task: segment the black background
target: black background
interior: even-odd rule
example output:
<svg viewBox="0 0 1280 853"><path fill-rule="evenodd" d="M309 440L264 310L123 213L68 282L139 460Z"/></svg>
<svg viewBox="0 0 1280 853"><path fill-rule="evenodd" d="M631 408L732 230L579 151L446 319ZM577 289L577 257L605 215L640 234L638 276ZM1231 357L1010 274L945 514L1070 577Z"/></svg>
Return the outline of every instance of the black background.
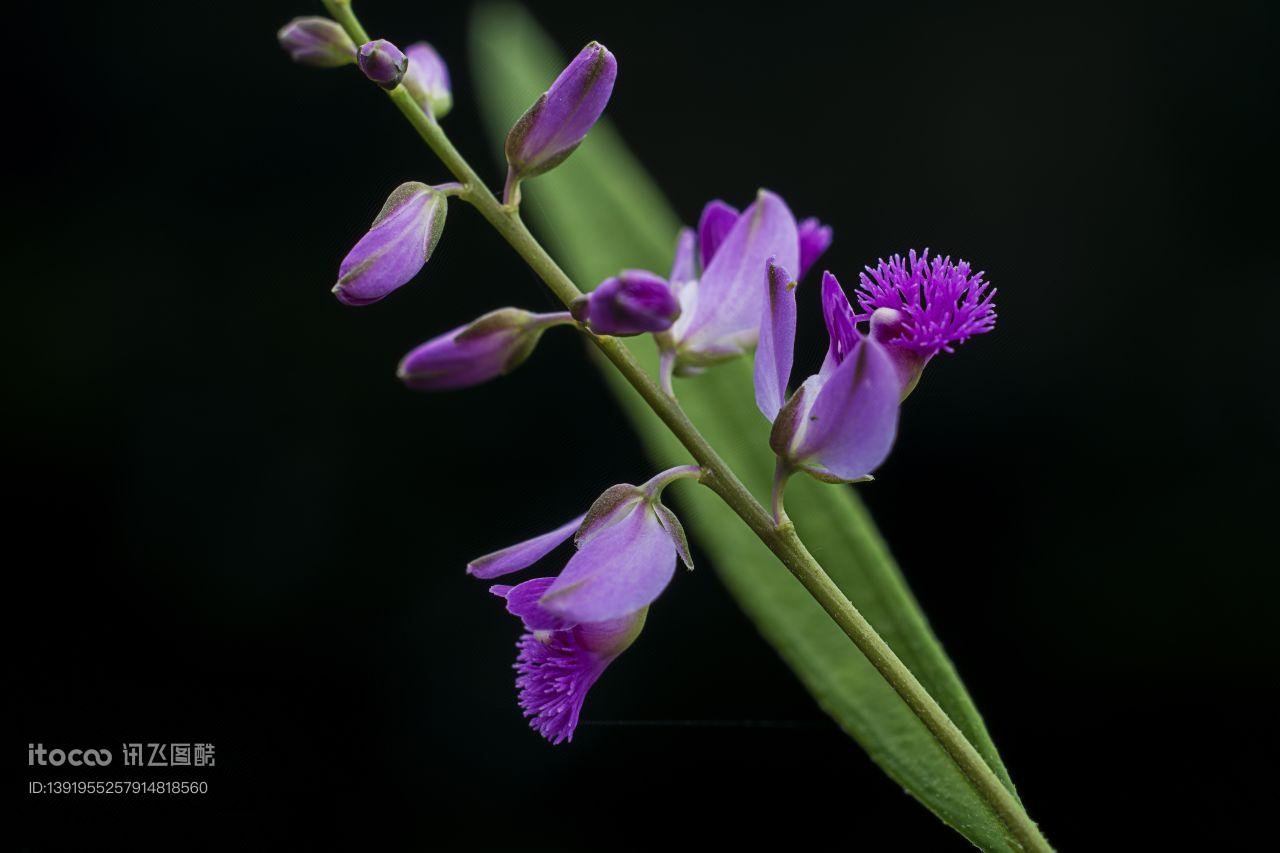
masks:
<svg viewBox="0 0 1280 853"><path fill-rule="evenodd" d="M38 5L10 28L5 174L5 408L9 768L25 768L26 745L111 747L134 741L209 741L218 749L207 799L43 800L24 794L27 779L71 777L36 767L12 775L10 841L33 851L120 842L146 847L412 846L429 849L606 849L634 844L739 843L777 835L816 849L964 849L966 845L887 779L827 720L706 570L682 575L654 609L643 637L595 688L574 744L548 748L518 718L509 669L517 625L461 570L467 558L564 520L607 484L647 477L648 465L573 335L552 335L519 374L472 392L429 397L405 392L392 375L398 356L424 338L498 305L550 306L534 278L472 212L456 205L440 249L421 279L374 308L344 309L328 294L337 264L394 185L446 177L391 108L354 70L318 71L291 65L273 41L276 27L318 2ZM897 451L864 495L981 709L1031 812L1060 849L1107 849L1174 841L1229 847L1260 814L1257 789L1239 774L1265 749L1274 658L1276 404L1275 399L1274 10L1228 3L1170 8L922 4L740 7L623 2L534 4L534 11L567 51L598 37L619 56L621 72L609 113L688 222L712 196L742 203L762 184L837 228L826 265L847 279L874 257L922 245L971 258L1000 287L1000 328L934 365L907 406ZM466 4L367 2L361 11L372 33L401 42L430 38L453 67L457 107L445 124L460 147L497 180L466 70Z"/></svg>

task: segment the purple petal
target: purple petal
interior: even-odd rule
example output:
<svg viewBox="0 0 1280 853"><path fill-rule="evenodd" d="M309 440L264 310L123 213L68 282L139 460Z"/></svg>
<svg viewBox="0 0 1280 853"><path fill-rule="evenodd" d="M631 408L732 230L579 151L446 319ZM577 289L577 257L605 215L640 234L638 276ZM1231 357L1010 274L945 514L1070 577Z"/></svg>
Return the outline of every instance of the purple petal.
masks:
<svg viewBox="0 0 1280 853"><path fill-rule="evenodd" d="M740 217L740 211L721 200L713 200L704 207L698 224L698 241L701 269L705 271L720 247Z"/></svg>
<svg viewBox="0 0 1280 853"><path fill-rule="evenodd" d="M931 262L926 248L920 256L912 249L906 261L897 254L887 262L881 260L875 268L868 267L860 279L860 291L857 296L862 311L868 314L880 308L892 308L904 314L897 337L887 343L892 347L910 349L925 361L939 352L953 352L955 347L970 337L992 331L996 322L994 299L996 292L984 279L984 272L973 273L969 264L963 260L953 264L950 257L935 257Z"/></svg>
<svg viewBox="0 0 1280 853"><path fill-rule="evenodd" d="M697 276L695 261L697 245L695 233L692 229L682 228L678 235L675 254L669 280L675 286L694 280Z"/></svg>
<svg viewBox="0 0 1280 853"><path fill-rule="evenodd" d="M542 605L553 612L580 622L599 622L619 617L647 606L664 590L675 572L676 548L671 537L649 505L642 505L617 523L599 532L573 556L542 601Z"/></svg>
<svg viewBox="0 0 1280 853"><path fill-rule="evenodd" d="M397 187L389 197L369 230L341 262L338 281L333 290L338 299L346 305L361 306L378 301L413 278L428 261L442 233L447 211L447 202L444 195L421 183L411 182Z"/></svg>
<svg viewBox="0 0 1280 853"><path fill-rule="evenodd" d="M555 581L555 577L543 577L529 580L515 586L495 585L490 587L490 592L505 599L508 611L522 620L527 631L543 631L566 630L573 627L576 623L551 613L539 605L538 601Z"/></svg>
<svg viewBox="0 0 1280 853"><path fill-rule="evenodd" d="M822 279L822 303L824 319L829 337L829 347L819 375L825 377L838 366L861 338L856 328L856 315L837 279L829 272L824 272Z"/></svg>
<svg viewBox="0 0 1280 853"><path fill-rule="evenodd" d="M529 567L571 537L586 516L583 515L552 531L473 560L467 566L467 573L482 579L491 579Z"/></svg>
<svg viewBox="0 0 1280 853"><path fill-rule="evenodd" d="M788 269L798 269L798 241L795 220L785 203L773 193L762 190L753 204L741 215L699 280L697 312L685 331L682 349L728 354L751 345L757 337L765 299L765 289L759 285L769 257L775 256L778 264Z"/></svg>
<svg viewBox="0 0 1280 853"><path fill-rule="evenodd" d="M645 612L641 611L601 623L579 625L571 630L541 634L525 633L517 643L516 683L519 693L519 703L532 728L553 744L572 739L588 691L612 661L635 641L644 625Z"/></svg>
<svg viewBox="0 0 1280 853"><path fill-rule="evenodd" d="M802 221L798 227L800 262L800 270L797 279L802 280L826 251L832 242L833 234L831 227L823 225L818 219L811 217Z"/></svg>
<svg viewBox="0 0 1280 853"><path fill-rule="evenodd" d="M583 300L575 302L574 317L587 323L594 332L607 335L624 336L663 331L669 328L680 314L681 308L667 281L652 273L641 270L626 270L616 277L608 279L597 287Z"/></svg>
<svg viewBox="0 0 1280 853"><path fill-rule="evenodd" d="M843 481L857 480L873 472L888 455L895 439L901 388L896 369L881 344L863 338L823 383L806 418L803 435L795 452L795 460L815 464L824 476Z"/></svg>
<svg viewBox="0 0 1280 853"><path fill-rule="evenodd" d="M797 311L795 290L796 284L785 268L779 265L771 257L765 279L768 296L761 320L758 348L755 355L754 376L756 402L763 414L771 421L775 419L786 398L786 390L792 368Z"/></svg>
<svg viewBox="0 0 1280 853"><path fill-rule="evenodd" d="M616 79L617 69L616 59L603 45L593 42L582 50L539 99L514 125L506 140L506 156L513 170L522 178L539 175L559 164L575 150L602 114L608 102Z"/></svg>

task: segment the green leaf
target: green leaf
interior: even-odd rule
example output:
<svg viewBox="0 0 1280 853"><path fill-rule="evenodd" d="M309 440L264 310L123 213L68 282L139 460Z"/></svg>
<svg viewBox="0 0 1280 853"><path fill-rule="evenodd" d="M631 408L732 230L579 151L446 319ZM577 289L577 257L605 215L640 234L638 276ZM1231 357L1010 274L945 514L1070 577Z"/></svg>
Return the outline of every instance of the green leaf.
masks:
<svg viewBox="0 0 1280 853"><path fill-rule="evenodd" d="M891 777L972 842L987 850L1017 850L1005 829L926 729L827 615L733 513L708 490L685 488L677 495L687 527L741 606L821 705ZM628 266L664 272L670 265L679 221L666 200L607 120L596 127L581 148L551 174L525 184L523 211L562 265L584 289ZM803 477L794 479L787 493L788 511L811 552L937 700L1011 790L1013 786L976 709L924 617L862 503L849 487L824 485ZM479 7L471 27L474 77L485 119L499 151L507 129L562 69L564 56L520 6L496 4ZM683 407L755 495L768 495L774 462L768 443L768 426L754 405L750 362L746 359L717 367L676 387ZM687 464L688 454L616 371L601 359L604 374L657 465ZM648 370L656 371L657 355L651 340L636 338L631 345Z"/></svg>

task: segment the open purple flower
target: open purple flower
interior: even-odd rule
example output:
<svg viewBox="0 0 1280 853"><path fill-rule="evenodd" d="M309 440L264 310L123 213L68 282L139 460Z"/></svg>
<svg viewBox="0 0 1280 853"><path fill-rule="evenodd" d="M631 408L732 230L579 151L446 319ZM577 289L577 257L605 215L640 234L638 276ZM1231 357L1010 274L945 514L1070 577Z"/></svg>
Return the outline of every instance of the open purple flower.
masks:
<svg viewBox="0 0 1280 853"><path fill-rule="evenodd" d="M487 580L528 568L573 536L577 550L556 578L538 578L513 587L496 587L494 591L508 600L508 609L524 621L526 632L518 643L517 680L521 705L534 728L554 744L571 738L586 692L612 660L632 643L639 632L649 605L661 594L675 573L677 557L692 569L686 537L677 517L659 501L662 489L676 479L699 475L697 466L684 466L663 472L640 486L621 484L606 490L586 513L555 530L473 561L466 568L471 575Z"/></svg>
<svg viewBox="0 0 1280 853"><path fill-rule="evenodd" d="M787 204L775 194L761 189L754 203L741 213L721 200L712 201L704 208L695 237L688 229L681 233L669 282L681 305L682 314L669 331L658 337L663 354L664 383L672 372L681 376L697 374L708 366L741 355L757 342L765 294L759 283L771 256L784 266L806 273L831 243L831 229L810 218L798 226Z"/></svg>
<svg viewBox="0 0 1280 853"><path fill-rule="evenodd" d="M758 408L775 424L769 441L779 459L778 491L792 471L801 470L827 482L850 482L865 479L885 460L895 439L899 408L900 384L893 360L874 334L866 338L856 329L854 312L837 280L829 272L823 275L822 299L829 340L828 352L819 372L807 378L789 398L786 393L792 367L796 320L795 283L783 267L772 259L768 264L766 307L761 319L760 342L755 361L755 389ZM775 514L779 514L779 494L775 493Z"/></svg>
<svg viewBox="0 0 1280 853"><path fill-rule="evenodd" d="M882 259L860 276L860 289L856 296L862 313L857 320L872 319L872 336L884 344L899 372L904 398L915 386L925 365L938 352L952 353L956 345L975 335L992 331L997 320L993 298L997 292L983 279L984 273L971 274L970 264L962 260L955 264L947 257L929 259L927 247L920 256L912 249L905 264L901 255L895 255L886 262Z"/></svg>
<svg viewBox="0 0 1280 853"><path fill-rule="evenodd" d="M378 301L413 278L427 263L443 231L447 210L447 199L444 193L422 183L408 182L397 187L388 198L369 230L341 262L339 279L333 290L339 301L352 306L367 305Z"/></svg>

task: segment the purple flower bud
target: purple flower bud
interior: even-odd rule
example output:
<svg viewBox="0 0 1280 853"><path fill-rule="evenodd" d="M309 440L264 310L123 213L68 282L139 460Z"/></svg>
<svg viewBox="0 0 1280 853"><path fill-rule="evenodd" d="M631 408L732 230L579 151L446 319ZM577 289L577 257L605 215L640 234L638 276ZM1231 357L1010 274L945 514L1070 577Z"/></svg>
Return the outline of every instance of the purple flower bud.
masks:
<svg viewBox="0 0 1280 853"><path fill-rule="evenodd" d="M295 62L314 67L338 67L356 62L356 47L350 38L339 24L327 18L315 16L296 17L277 32L278 42Z"/></svg>
<svg viewBox="0 0 1280 853"><path fill-rule="evenodd" d="M359 49L357 59L360 68L368 79L385 89L390 90L398 86L406 73L409 62L408 57L393 44L385 40L380 39L363 44Z"/></svg>
<svg viewBox="0 0 1280 853"><path fill-rule="evenodd" d="M537 101L514 125L507 138L505 149L511 171L516 181L541 174L556 166L568 157L582 141L601 115L611 95L617 72L616 58L602 45L593 42L586 46Z"/></svg>
<svg viewBox="0 0 1280 853"><path fill-rule="evenodd" d="M586 324L597 334L624 336L663 331L669 328L680 313L680 306L667 281L652 273L641 270L626 270L616 277L607 279L588 295L577 300L571 308L574 318Z"/></svg>
<svg viewBox="0 0 1280 853"><path fill-rule="evenodd" d="M503 308L485 315L470 323L424 343L406 355L399 365L398 375L410 389L429 391L460 389L481 384L512 371L530 356L546 328L571 321L567 313L537 314L514 308Z"/></svg>
<svg viewBox="0 0 1280 853"><path fill-rule="evenodd" d="M422 183L410 182L398 186L388 198L370 229L341 262L338 281L333 290L339 300L347 305L360 306L378 301L413 278L429 259L443 231L447 209L447 200L444 194Z"/></svg>
<svg viewBox="0 0 1280 853"><path fill-rule="evenodd" d="M408 47L405 52L408 58L408 67L402 83L416 101L424 110L438 119L444 117L451 109L452 99L449 73L447 67L435 49L427 42L418 42Z"/></svg>

